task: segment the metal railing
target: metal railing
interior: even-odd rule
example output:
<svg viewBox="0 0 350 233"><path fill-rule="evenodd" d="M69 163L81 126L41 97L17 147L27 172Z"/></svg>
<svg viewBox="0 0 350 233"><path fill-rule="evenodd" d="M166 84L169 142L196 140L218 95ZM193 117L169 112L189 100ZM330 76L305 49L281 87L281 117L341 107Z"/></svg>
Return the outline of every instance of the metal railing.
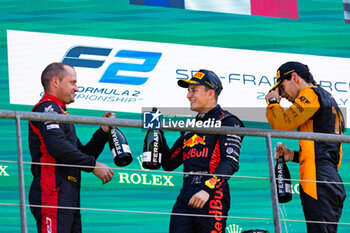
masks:
<svg viewBox="0 0 350 233"><path fill-rule="evenodd" d="M175 127L167 127L166 130L177 131L194 131L202 133L223 134L233 134L247 136L265 137L267 150L269 171L269 175L274 225L275 233L281 233L281 222L279 214L279 208L276 184L276 178L274 169L273 156L271 141L272 137L277 138L296 139L333 142L339 142L350 143L350 136L344 135L317 133L311 133L287 131L247 128L240 128L224 126L217 128ZM0 118L7 119L15 119L16 123L17 145L19 180L20 210L21 222L21 233L27 233L27 223L25 197L25 192L23 166L23 159L20 122L22 120L47 121L54 121L68 123L72 123L96 125L102 125L126 127L137 128L142 128L143 124L141 120L120 119L116 118L93 117L73 115L54 114L17 111L0 110Z"/></svg>

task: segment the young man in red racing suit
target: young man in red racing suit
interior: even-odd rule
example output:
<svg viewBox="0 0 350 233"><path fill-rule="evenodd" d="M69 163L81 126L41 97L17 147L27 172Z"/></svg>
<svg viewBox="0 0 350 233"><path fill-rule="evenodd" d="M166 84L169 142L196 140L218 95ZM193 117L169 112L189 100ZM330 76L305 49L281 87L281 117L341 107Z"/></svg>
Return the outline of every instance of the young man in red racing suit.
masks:
<svg viewBox="0 0 350 233"><path fill-rule="evenodd" d="M230 195L228 181L229 177L239 169L239 159L242 137L235 135L221 135L191 132L182 132L180 137L170 150L164 138L162 161L162 166L164 170L171 171L184 164L184 173L201 173L196 175L185 174L182 188L174 206L172 212L178 214L210 215L212 217L204 217L171 215L170 228L170 233L206 233L225 232L226 220L223 216L227 216L230 205ZM221 91L222 87L220 80L212 71L204 70L200 70L189 80L179 80L178 84L182 87L188 87L188 93L187 97L191 104L191 110L195 111L199 113L196 118L196 122L214 121L216 122L220 121L221 125L225 126L244 127L242 122L235 116L224 110L217 103L217 98ZM205 174L215 174L215 176L209 176Z"/></svg>
<svg viewBox="0 0 350 233"><path fill-rule="evenodd" d="M39 165L33 164L31 170L34 178L29 193L29 204L34 205L69 207L80 207L80 193L81 171L92 172L105 183L109 182L113 176L113 170L106 165L96 161L99 155L102 151L107 140L108 127L102 126L95 133L90 141L84 147L76 135L75 129L73 124L48 121L44 122L40 121L29 121L29 144L32 161L36 163L44 163ZM77 90L76 81L76 75L73 67L60 63L52 63L42 72L42 82L44 87L45 93L39 103L33 108L33 112L42 112L56 114L67 114L66 105L74 101L74 94ZM37 226L38 232L59 233L81 232L81 219L80 210L76 209L48 208L31 207L31 210L37 222ZM44 165L46 163L53 164L62 164L90 166L95 168L68 167L64 166ZM111 113L105 113L104 117L116 117Z"/></svg>

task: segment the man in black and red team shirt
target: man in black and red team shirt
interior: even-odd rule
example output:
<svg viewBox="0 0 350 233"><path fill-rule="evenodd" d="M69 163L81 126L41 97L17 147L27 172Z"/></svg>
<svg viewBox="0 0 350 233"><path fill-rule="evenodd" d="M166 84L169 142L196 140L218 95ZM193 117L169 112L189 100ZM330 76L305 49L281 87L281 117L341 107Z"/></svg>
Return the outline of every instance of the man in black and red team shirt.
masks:
<svg viewBox="0 0 350 233"><path fill-rule="evenodd" d="M172 212L178 214L210 215L213 217L204 217L172 215L170 223L170 233L206 233L225 232L226 220L223 216L227 216L230 205L230 199L229 186L227 181L231 175L239 169L239 157L241 145L243 137L232 135L224 135L190 132L182 132L180 137L170 150L165 141L163 148L162 163L163 170L172 171L184 163L184 173L190 173L215 174L214 176L204 175L193 175L185 174L182 188L174 206ZM223 110L217 103L217 99L222 89L222 85L220 80L214 72L201 69L189 80L178 80L178 86L188 88L187 98L190 102L191 110L199 113L196 117L196 122L215 121L220 121L222 126L244 127L242 122L238 118L227 111Z"/></svg>
<svg viewBox="0 0 350 233"><path fill-rule="evenodd" d="M108 126L101 126L94 134L91 140L84 146L77 137L73 124L48 121L44 122L34 121L29 121L29 144L32 161L38 163L81 165L95 167L93 168L86 168L46 165L32 165L31 171L34 177L31 186L29 194L29 203L33 205L75 207L80 207L80 194L81 170L88 172L93 172L104 184L110 181L113 176L113 170L106 165L96 161L104 146L107 141L109 128ZM42 112L56 114L67 114L66 104L74 102L75 91L78 92L76 74L74 68L69 65L61 63L52 63L46 67L42 73L41 80L45 92L39 103L33 108L33 112ZM74 209L48 208L31 207L31 210L37 222L37 226L38 232L53 233L76 233L82 231L80 210ZM103 117L115 117L115 113L105 113Z"/></svg>

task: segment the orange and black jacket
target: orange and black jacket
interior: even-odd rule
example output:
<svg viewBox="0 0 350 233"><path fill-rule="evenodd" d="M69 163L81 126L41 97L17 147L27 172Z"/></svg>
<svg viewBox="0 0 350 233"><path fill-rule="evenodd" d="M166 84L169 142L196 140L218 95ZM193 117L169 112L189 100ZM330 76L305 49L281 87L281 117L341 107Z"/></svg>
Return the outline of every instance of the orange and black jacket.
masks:
<svg viewBox="0 0 350 233"><path fill-rule="evenodd" d="M343 116L339 108L332 95L319 86L310 86L301 90L294 103L286 110L280 105L276 103L268 105L266 112L267 119L273 129L280 130L292 130L296 129L302 132L313 132L333 134L343 134L345 129ZM342 157L342 152L341 143L325 142L320 142L308 140L299 140L299 152L295 153L293 161L300 163L300 180L323 181L329 181L342 182L338 172ZM314 182L301 181L300 183L304 192L310 196L317 200L319 195L327 195L326 190L320 190L327 185ZM345 196L344 186L336 187L331 185L325 189L328 191L343 192Z"/></svg>

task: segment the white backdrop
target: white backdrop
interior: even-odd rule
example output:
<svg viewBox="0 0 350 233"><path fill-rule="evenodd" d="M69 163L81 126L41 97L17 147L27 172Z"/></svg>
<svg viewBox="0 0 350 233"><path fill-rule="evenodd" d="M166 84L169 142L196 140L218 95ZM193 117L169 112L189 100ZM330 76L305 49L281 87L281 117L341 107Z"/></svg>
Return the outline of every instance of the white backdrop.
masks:
<svg viewBox="0 0 350 233"><path fill-rule="evenodd" d="M189 107L186 97L187 90L176 85L179 78L190 78L191 73L202 68L214 71L221 79L224 88L219 98L219 102L222 107L231 108L264 109L266 105L264 95L274 83L277 68L286 61L298 61L308 65L317 82L333 95L340 107L347 107L349 103L350 79L350 59L330 57L271 52L232 49L137 41L41 33L7 30L10 92L10 104L17 104L34 105L38 101L43 90L40 81L41 72L50 62L61 62L69 50L77 46L81 46L112 49L108 56L79 55L79 59L87 59L104 61L102 66L96 68L76 67L79 91L76 95L76 102L68 106L72 108L132 112L141 112L143 107ZM157 53L162 53L159 61L154 65L154 69L148 72L133 72L125 70L120 70L117 75L148 77L147 81L141 85L120 84L99 82L106 69L112 64L117 62L125 64L144 64L144 59L115 58L116 53L122 50L130 50ZM243 120L265 121L264 117L258 117L251 113L243 117L236 113ZM287 102L282 102L283 105L288 106Z"/></svg>

